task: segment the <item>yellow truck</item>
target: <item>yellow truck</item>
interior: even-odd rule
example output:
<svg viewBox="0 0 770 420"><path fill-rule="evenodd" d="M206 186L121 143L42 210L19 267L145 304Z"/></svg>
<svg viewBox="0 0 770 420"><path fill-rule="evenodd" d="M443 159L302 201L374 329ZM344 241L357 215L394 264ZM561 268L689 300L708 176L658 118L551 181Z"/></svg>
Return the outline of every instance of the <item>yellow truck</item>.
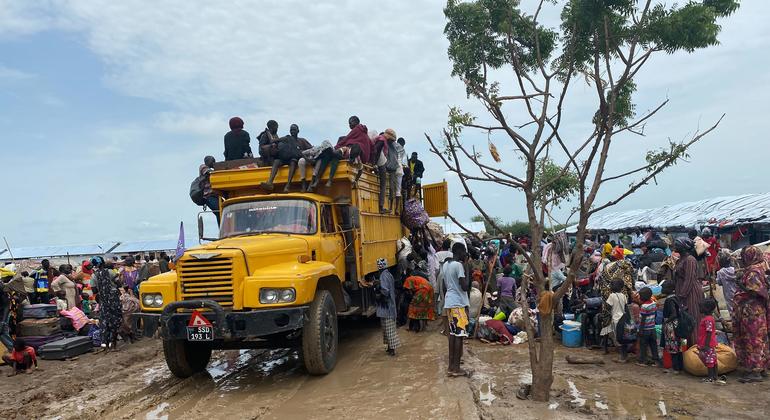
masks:
<svg viewBox="0 0 770 420"><path fill-rule="evenodd" d="M338 340L338 316L372 316L375 306L373 290L361 285L361 280L377 275L377 258L387 258L390 265L396 265L397 241L406 233L397 214L380 214L378 206L379 185L377 176L369 170L353 185L356 168L341 161L330 188L320 182L317 192L267 193L258 186L269 177L270 168L238 168L213 171L210 177L212 188L220 196L221 222L218 237L210 242L188 249L176 263L176 270L156 276L140 284L141 313L137 314L146 336L153 336L159 328L168 367L177 377L187 377L206 368L214 349L301 347L301 356L310 374L327 374L336 364ZM288 170L284 166L275 179L276 186L286 183ZM205 237L199 218L199 236Z"/></svg>

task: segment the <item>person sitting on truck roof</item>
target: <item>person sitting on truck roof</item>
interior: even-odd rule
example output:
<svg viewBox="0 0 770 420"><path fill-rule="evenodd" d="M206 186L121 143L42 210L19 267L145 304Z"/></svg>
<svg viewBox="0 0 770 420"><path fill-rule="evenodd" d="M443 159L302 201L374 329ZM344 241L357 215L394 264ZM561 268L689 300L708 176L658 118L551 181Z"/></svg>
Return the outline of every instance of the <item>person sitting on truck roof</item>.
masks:
<svg viewBox="0 0 770 420"><path fill-rule="evenodd" d="M272 164L272 168L268 182L260 184L265 190L272 191L274 187L273 182L281 165L289 165L289 170L287 182L284 188L285 193L289 193L292 180L299 160L302 156L302 151L312 147L309 142L303 138L298 138L299 129L296 124L292 124L290 130L290 135L282 137L277 144L277 154Z"/></svg>
<svg viewBox="0 0 770 420"><path fill-rule="evenodd" d="M361 159L363 163L370 163L372 145L368 134L368 130L366 126L362 124L357 116L351 116L349 119L349 123L350 131L347 136L341 137L335 147L335 149L342 149L344 146L349 148L355 145L359 146L361 151Z"/></svg>
<svg viewBox="0 0 770 420"><path fill-rule="evenodd" d="M275 120L269 120L267 123L267 128L258 136L259 146L259 155L262 161L262 166L267 166L272 165L273 160L277 155L279 138L277 134L279 125Z"/></svg>
<svg viewBox="0 0 770 420"><path fill-rule="evenodd" d="M224 155L226 161L248 158L252 157L252 151L250 147L250 138L249 133L243 130L244 124L243 120L239 117L232 117L229 121L230 131L224 135L224 147L225 145Z"/></svg>
<svg viewBox="0 0 770 420"><path fill-rule="evenodd" d="M329 177L326 183L326 188L331 187L339 163L340 157L335 151L329 140L324 140L321 145L309 149L302 152L303 156L299 162L300 177L302 181L302 192L312 192L317 186L319 181L328 165L330 168ZM313 165L312 179L308 187L306 180L306 167L308 164Z"/></svg>

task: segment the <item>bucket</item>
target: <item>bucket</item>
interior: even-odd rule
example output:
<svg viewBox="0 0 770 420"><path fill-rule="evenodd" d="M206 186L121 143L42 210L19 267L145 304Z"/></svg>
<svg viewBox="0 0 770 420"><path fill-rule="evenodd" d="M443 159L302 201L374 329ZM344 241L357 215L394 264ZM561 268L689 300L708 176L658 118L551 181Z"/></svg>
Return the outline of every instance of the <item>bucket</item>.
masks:
<svg viewBox="0 0 770 420"><path fill-rule="evenodd" d="M567 347L580 347L582 344L582 335L581 326L580 322L566 320L561 326L562 334L561 333L562 340L562 344Z"/></svg>
<svg viewBox="0 0 770 420"><path fill-rule="evenodd" d="M650 288L654 296L658 296L661 294L662 290L662 286L658 285L650 285L646 287L648 287Z"/></svg>

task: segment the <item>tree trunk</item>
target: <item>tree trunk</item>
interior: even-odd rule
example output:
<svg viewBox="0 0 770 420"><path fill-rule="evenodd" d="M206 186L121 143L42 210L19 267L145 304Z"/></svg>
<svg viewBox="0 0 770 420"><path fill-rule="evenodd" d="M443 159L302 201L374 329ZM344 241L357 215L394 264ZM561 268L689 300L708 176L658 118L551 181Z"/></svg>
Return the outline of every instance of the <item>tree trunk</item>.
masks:
<svg viewBox="0 0 770 420"><path fill-rule="evenodd" d="M533 370L533 380L531 393L531 397L534 401L545 402L549 401L551 388L553 381L553 353L554 349L553 336L553 313L546 316L541 316L540 321L540 346L539 350L540 356L538 362L532 366Z"/></svg>

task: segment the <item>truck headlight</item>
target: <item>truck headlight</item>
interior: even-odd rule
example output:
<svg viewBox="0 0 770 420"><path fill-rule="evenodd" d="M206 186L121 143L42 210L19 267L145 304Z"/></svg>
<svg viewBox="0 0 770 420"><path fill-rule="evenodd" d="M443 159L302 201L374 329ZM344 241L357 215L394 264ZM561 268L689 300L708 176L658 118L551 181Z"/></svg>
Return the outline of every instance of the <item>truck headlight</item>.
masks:
<svg viewBox="0 0 770 420"><path fill-rule="evenodd" d="M287 289L283 289L280 294L280 301L283 302L293 302L295 299L295 291L292 287Z"/></svg>
<svg viewBox="0 0 770 420"><path fill-rule="evenodd" d="M142 295L142 302L145 307L158 308L162 307L163 303L163 299L162 294L156 293L148 293Z"/></svg>
<svg viewBox="0 0 770 420"><path fill-rule="evenodd" d="M260 304L266 304L287 303L295 301L296 297L296 292L294 288L261 288L260 291Z"/></svg>

